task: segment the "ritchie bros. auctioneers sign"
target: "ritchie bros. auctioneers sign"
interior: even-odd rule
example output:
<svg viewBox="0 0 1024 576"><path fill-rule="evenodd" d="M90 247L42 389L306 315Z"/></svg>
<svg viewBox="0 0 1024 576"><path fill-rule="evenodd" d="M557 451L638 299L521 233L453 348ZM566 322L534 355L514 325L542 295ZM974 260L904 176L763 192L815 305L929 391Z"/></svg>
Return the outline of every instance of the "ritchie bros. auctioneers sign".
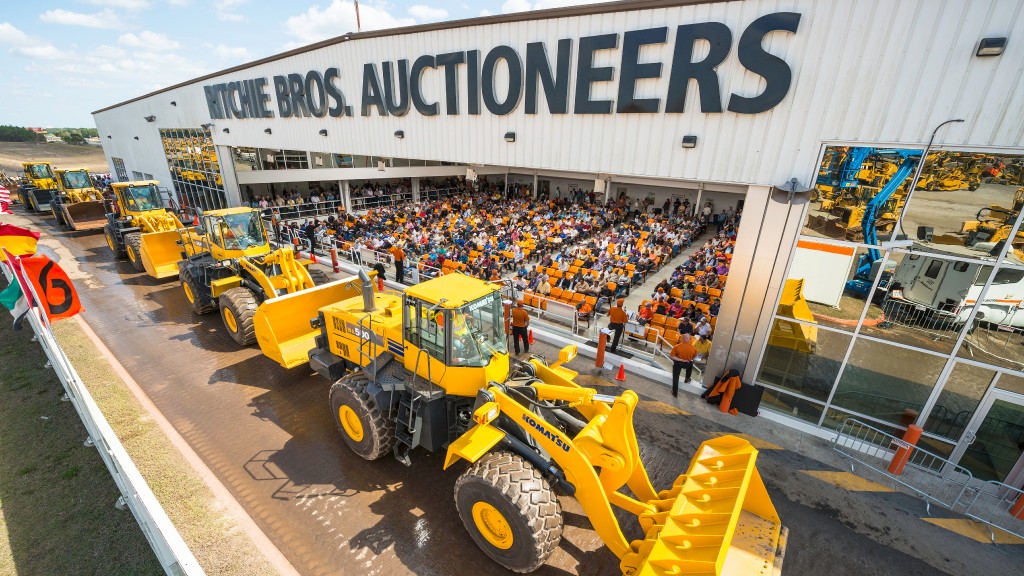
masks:
<svg viewBox="0 0 1024 576"><path fill-rule="evenodd" d="M203 86L211 118L336 117L355 115L347 94L359 94L359 115L404 116L412 109L423 116L448 115L510 114L522 105L526 114L538 114L542 97L549 114L570 114L581 114L644 113L682 113L687 109L686 95L691 79L697 83L701 113L721 113L724 105L729 112L752 115L772 109L786 97L792 81L792 71L786 62L763 47L763 39L772 32L795 33L802 15L787 11L758 17L740 33L735 56L745 69L764 78L763 91L750 97L731 93L723 103L717 68L731 56L734 32L722 22L706 22L681 25L676 28L671 63L639 61L642 47L667 43L668 26L558 40L554 46L544 42L526 43L525 54L507 45L495 46L485 53L476 49L363 64L360 90L342 88L342 73L338 67L272 76ZM444 73L442 101L428 101L422 92L421 77L428 69ZM668 76L665 98L636 96L638 82ZM617 81L616 99L594 99L591 89L593 84ZM619 51L619 67L595 65L595 53ZM499 90L495 78L499 66L507 70L508 85ZM695 62L693 58L698 41L708 43L708 55Z"/></svg>

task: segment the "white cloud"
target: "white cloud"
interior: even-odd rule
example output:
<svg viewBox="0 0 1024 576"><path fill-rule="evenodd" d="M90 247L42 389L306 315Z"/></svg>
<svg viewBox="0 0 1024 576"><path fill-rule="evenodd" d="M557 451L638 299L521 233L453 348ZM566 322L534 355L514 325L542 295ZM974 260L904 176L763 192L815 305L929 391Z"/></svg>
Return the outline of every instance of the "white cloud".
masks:
<svg viewBox="0 0 1024 576"><path fill-rule="evenodd" d="M297 41L289 43L286 47L293 48L328 38L339 36L347 32L355 32L357 27L354 4L347 0L332 0L331 4L322 10L318 5L311 6L306 12L288 18L285 23L285 30L288 35L295 37ZM396 18L385 10L372 5L362 4L360 8L360 18L363 31L382 29L413 25L416 21L412 18Z"/></svg>
<svg viewBox="0 0 1024 576"><path fill-rule="evenodd" d="M420 4L410 6L407 12L419 21L435 21L444 19L448 17L448 12L441 8L436 8Z"/></svg>
<svg viewBox="0 0 1024 576"><path fill-rule="evenodd" d="M243 14L236 12L235 9L240 7L249 0L218 0L216 7L216 13L219 20L223 21L236 22L244 21L248 18Z"/></svg>
<svg viewBox="0 0 1024 576"><path fill-rule="evenodd" d="M113 11L107 10L92 14L79 13L68 11L62 9L48 10L39 16L40 21L45 23L78 26L93 28L116 28L122 26L121 21Z"/></svg>
<svg viewBox="0 0 1024 576"><path fill-rule="evenodd" d="M253 59L248 49L244 47L230 47L224 44L218 44L213 49L214 53L219 59L224 60L243 61Z"/></svg>
<svg viewBox="0 0 1024 576"><path fill-rule="evenodd" d="M479 14L482 18L483 17L494 15L492 11L488 9L482 9Z"/></svg>
<svg viewBox="0 0 1024 576"><path fill-rule="evenodd" d="M535 3L528 0L506 0L502 6L502 12L507 13L554 8L578 5L600 3L606 2L609 0L537 0Z"/></svg>
<svg viewBox="0 0 1024 576"><path fill-rule="evenodd" d="M191 2L191 0L166 0L169 5L181 7L188 6Z"/></svg>
<svg viewBox="0 0 1024 576"><path fill-rule="evenodd" d="M173 50L181 47L180 43L169 38L166 35L149 31L143 31L138 34L132 33L126 33L121 35L118 39L118 43L124 46L136 48L143 48L156 51L160 51Z"/></svg>
<svg viewBox="0 0 1024 576"><path fill-rule="evenodd" d="M12 53L36 59L51 60L57 60L66 57L67 54L52 45L37 45L35 46L25 46L17 47L11 50Z"/></svg>
<svg viewBox="0 0 1024 576"><path fill-rule="evenodd" d="M130 10L142 10L150 7L150 0L86 0L86 3L109 8L116 8Z"/></svg>
<svg viewBox="0 0 1024 576"><path fill-rule="evenodd" d="M30 39L29 35L20 30L8 22L0 22L0 44L21 44L26 42Z"/></svg>

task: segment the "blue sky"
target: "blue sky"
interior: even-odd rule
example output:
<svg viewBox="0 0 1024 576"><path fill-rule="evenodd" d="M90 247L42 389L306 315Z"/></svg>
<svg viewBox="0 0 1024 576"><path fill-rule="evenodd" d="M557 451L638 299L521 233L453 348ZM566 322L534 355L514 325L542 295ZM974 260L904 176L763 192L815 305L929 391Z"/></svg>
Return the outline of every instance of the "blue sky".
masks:
<svg viewBox="0 0 1024 576"><path fill-rule="evenodd" d="M10 0L0 13L0 69L4 102L0 125L93 127L92 111L168 85L357 29L352 0L69 0L45 2ZM601 0L362 0L359 7L362 30L367 30L579 4L596 3Z"/></svg>

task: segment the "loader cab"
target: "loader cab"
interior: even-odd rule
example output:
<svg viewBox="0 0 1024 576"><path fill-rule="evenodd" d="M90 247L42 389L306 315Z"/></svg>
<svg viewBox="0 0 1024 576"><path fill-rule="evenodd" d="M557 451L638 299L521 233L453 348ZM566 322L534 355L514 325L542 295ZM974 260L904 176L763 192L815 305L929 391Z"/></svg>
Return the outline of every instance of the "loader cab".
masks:
<svg viewBox="0 0 1024 576"><path fill-rule="evenodd" d="M45 162L28 162L23 164L23 167L26 179L30 181L33 186L40 189L53 189L57 186L53 170L50 164Z"/></svg>
<svg viewBox="0 0 1024 576"><path fill-rule="evenodd" d="M112 186L123 214L140 214L153 211L164 211L164 208L157 182L151 181L147 182L139 182L117 183Z"/></svg>
<svg viewBox="0 0 1024 576"><path fill-rule="evenodd" d="M257 256L271 252L269 240L259 212L248 208L234 208L203 213L203 231L209 240L211 253L215 259L220 260Z"/></svg>
<svg viewBox="0 0 1024 576"><path fill-rule="evenodd" d="M407 346L404 357L406 368L444 388L449 394L471 396L490 381L504 381L508 373L509 363L507 341L504 332L503 307L500 292L489 287L482 281L471 279L480 284L475 287L482 294L471 294L471 301L456 299L457 290L448 287L447 291L454 296L432 298L427 294L416 294L421 286L440 280L456 278L452 276L440 278L407 290L403 298L403 336Z"/></svg>
<svg viewBox="0 0 1024 576"><path fill-rule="evenodd" d="M83 168L78 170L57 170L59 186L63 190L80 190L93 188L88 172Z"/></svg>

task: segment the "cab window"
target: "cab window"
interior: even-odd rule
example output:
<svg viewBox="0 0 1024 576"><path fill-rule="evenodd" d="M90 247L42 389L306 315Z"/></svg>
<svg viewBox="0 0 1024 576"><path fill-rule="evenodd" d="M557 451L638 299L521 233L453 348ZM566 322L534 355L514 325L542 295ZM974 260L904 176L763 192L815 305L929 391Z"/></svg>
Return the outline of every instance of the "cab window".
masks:
<svg viewBox="0 0 1024 576"><path fill-rule="evenodd" d="M406 297L405 308L405 338L413 345L418 347L431 356L443 362L447 361L445 353L447 339L446 320L450 312L443 309L431 310L432 305L414 298Z"/></svg>

